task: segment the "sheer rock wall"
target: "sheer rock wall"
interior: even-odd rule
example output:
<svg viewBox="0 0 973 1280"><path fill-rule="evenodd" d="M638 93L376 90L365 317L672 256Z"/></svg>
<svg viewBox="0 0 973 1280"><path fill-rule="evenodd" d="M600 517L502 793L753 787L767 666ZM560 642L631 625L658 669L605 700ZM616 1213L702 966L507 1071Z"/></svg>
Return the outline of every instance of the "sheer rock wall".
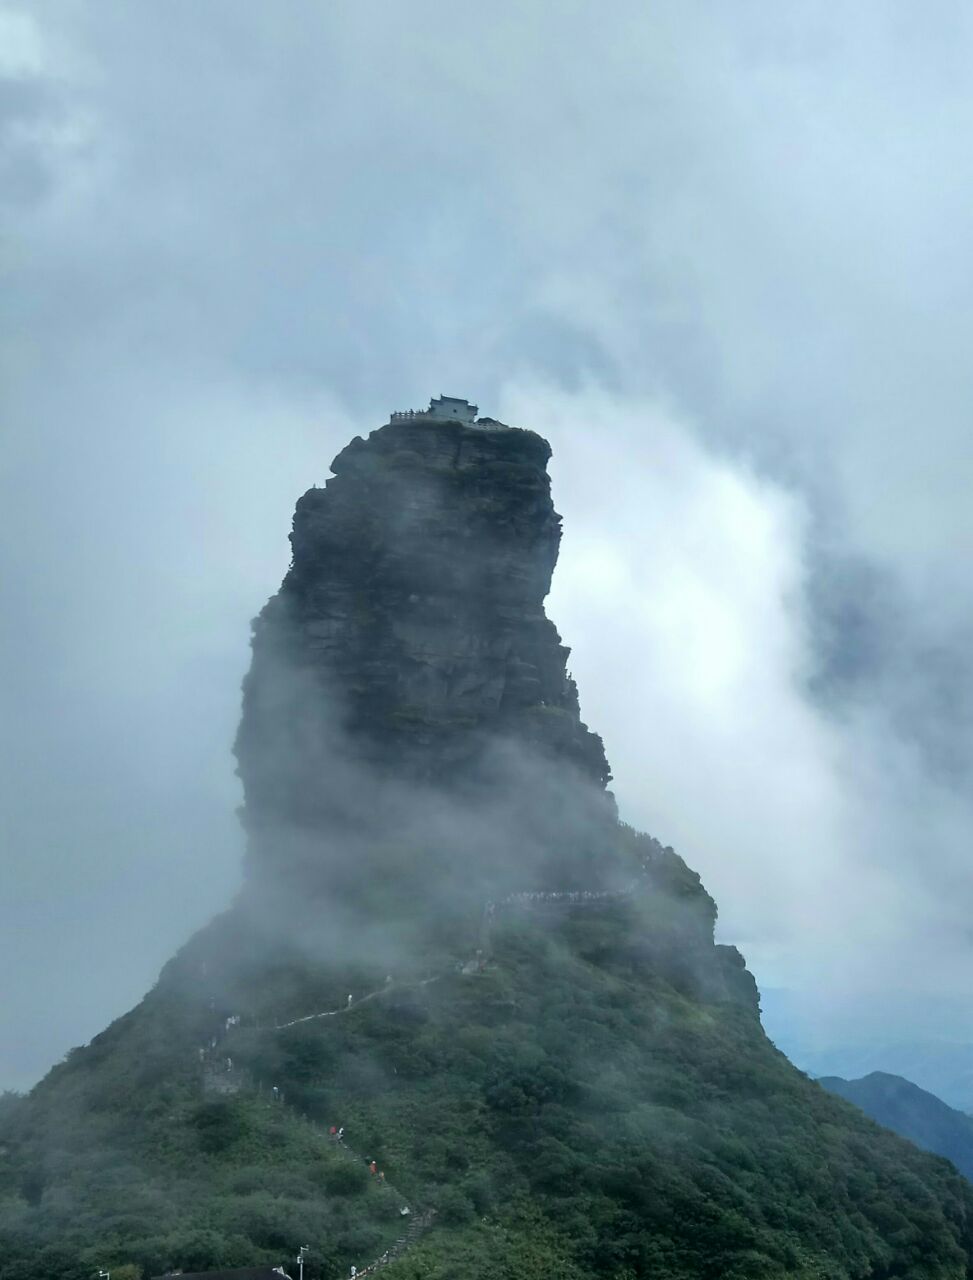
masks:
<svg viewBox="0 0 973 1280"><path fill-rule="evenodd" d="M452 791L497 781L497 767L530 774L531 762L556 761L563 775L579 778L610 807L604 788L610 776L601 739L581 722L576 686L565 670L568 651L543 609L560 542L560 520L551 501L547 442L528 430L417 419L390 423L341 450L325 487L310 489L297 503L291 538L294 559L281 587L254 623L252 666L244 685L244 708L236 748L250 829L277 819L320 826L342 806L352 765L366 764L374 775Z"/></svg>

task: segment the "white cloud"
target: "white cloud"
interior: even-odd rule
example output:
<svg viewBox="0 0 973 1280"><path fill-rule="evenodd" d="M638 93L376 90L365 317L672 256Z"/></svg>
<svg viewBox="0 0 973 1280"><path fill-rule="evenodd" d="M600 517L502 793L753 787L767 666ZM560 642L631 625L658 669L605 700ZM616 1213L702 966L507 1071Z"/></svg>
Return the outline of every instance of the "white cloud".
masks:
<svg viewBox="0 0 973 1280"><path fill-rule="evenodd" d="M697 865L720 902L723 926L768 973L893 972L913 984L964 981L970 718L973 714L969 410L973 264L969 241L972 20L961 3L844 7L623 0L609 8L505 1L477 10L426 0L402 9L381 5L121 6L82 2L1 8L4 257L4 419L17 443L5 456L8 598L18 602L4 657L26 735L14 735L6 781L15 797L46 787L46 849L71 847L94 884L119 873L165 761L192 735L206 813L223 800L247 621L280 580L290 507L348 435L443 390L552 435L556 500L567 518L564 556L552 598L592 725L605 735L624 808ZM80 939L59 976L37 977L19 946L9 961L26 1008L43 996L72 1009L91 978ZM85 794L110 797L120 761L131 760L131 811L119 826L99 799L88 836L75 838L78 752L85 753ZM131 956L132 982L143 985L184 926L173 910L166 943ZM117 915L122 880L86 906L103 931ZM132 860L125 891L138 898L140 869L164 860L164 841ZM89 1032L129 999L106 980ZM28 876L20 919L46 925ZM193 900L218 891L204 856ZM876 571L866 599L844 561ZM810 674L828 689L827 713L805 693Z"/></svg>
<svg viewBox="0 0 973 1280"><path fill-rule="evenodd" d="M18 6L14 7L5 3L0 6L0 76L38 76L44 69L47 61L42 36L35 18Z"/></svg>
<svg viewBox="0 0 973 1280"><path fill-rule="evenodd" d="M549 609L570 645L586 716L605 738L622 815L673 845L698 870L720 906L720 935L741 945L763 984L808 986L835 982L846 995L890 984L935 992L963 989L970 975L961 910L949 924L969 819L968 806L948 800L880 717L833 718L808 697L806 678L812 659L804 590L810 523L801 497L709 451L670 407L590 392L571 397L549 387L516 387L503 397L509 421L530 423L553 441L555 498L565 520L565 537ZM610 446L620 434L630 443L624 453ZM939 935L938 951L927 956L929 938Z"/></svg>

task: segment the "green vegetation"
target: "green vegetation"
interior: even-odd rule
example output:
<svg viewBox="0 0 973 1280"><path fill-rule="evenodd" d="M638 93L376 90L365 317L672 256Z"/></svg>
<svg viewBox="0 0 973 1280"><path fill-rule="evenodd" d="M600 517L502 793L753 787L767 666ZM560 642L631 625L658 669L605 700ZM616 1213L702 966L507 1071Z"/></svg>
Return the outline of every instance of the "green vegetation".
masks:
<svg viewBox="0 0 973 1280"><path fill-rule="evenodd" d="M863 1078L850 1081L835 1077L819 1078L822 1087L859 1107L876 1122L907 1138L921 1148L946 1157L969 1179L973 1182L973 1117L950 1107L939 1098L901 1077L883 1072L873 1072Z"/></svg>
<svg viewBox="0 0 973 1280"><path fill-rule="evenodd" d="M349 1013L276 1031L265 1026L270 1008L296 1015L338 1006L343 992L381 987L382 979L361 965L342 971L316 965L293 950L233 960L234 917L226 917L196 939L142 1005L54 1071L27 1101L4 1106L0 1199L0 1279L88 1280L95 1267L132 1265L143 1272L283 1261L308 1242L310 1278L341 1276L379 1256L398 1235L400 1195L415 1209L437 1208L436 1226L382 1274L393 1280L580 1280L584 1277L667 1280L853 1280L960 1280L973 1260L973 1190L945 1160L921 1154L794 1070L763 1036L752 1005L726 977L724 956L706 939L707 899L675 855L659 854L654 891L642 902L498 920L491 960L483 973L461 975L453 958L437 981L420 986L401 973L386 992ZM245 1012L221 1046L247 1086L229 1097L202 1091L198 1048L227 1008ZM230 973L220 1009L187 992L185 974L210 946ZM377 1160L395 1191L381 1186L325 1136L329 1124L341 1124L354 1151ZM287 1101L272 1103L272 1084Z"/></svg>

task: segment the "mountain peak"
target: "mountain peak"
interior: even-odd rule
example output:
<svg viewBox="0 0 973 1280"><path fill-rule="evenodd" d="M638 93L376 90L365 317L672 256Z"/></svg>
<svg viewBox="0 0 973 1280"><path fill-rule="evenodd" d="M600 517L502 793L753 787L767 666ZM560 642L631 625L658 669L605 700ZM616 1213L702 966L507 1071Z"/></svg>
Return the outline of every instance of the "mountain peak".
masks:
<svg viewBox="0 0 973 1280"><path fill-rule="evenodd" d="M188 941L141 1003L61 1064L22 1102L0 1111L0 1280L82 1280L101 1267L125 1278L257 1265L308 1252L306 1280L369 1272L390 1262L394 1274L531 1280L666 1276L672 1280L969 1275L973 1190L945 1163L914 1150L793 1069L761 1032L756 987L736 949L714 943L715 904L676 853L617 820L601 741L582 723L565 650L543 607L561 536L546 469L550 446L534 433L473 418L475 407L451 400L444 410L398 417L337 455L333 478L298 501L290 572L257 621L236 752L244 789L251 875L237 902Z"/></svg>
<svg viewBox="0 0 973 1280"><path fill-rule="evenodd" d="M364 439L356 436L333 460L333 477L298 500L291 537L293 561L281 587L254 623L252 666L244 684L243 714L236 749L245 792L247 827L258 845L282 825L320 831L361 819L360 793L367 789L370 812L408 785L471 802L478 795L514 808L553 812L552 788L569 788L594 813L613 819L613 802L605 790L610 774L601 739L582 722L576 685L566 670L569 652L544 610L561 537L561 521L550 496L549 443L531 431L471 418L477 407L442 397L427 412L399 415Z"/></svg>

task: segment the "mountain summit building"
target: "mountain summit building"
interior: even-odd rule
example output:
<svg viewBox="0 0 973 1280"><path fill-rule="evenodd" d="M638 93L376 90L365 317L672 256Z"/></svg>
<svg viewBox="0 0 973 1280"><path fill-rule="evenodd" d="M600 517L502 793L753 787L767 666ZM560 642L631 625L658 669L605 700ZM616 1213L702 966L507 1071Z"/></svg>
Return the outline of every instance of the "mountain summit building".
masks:
<svg viewBox="0 0 973 1280"><path fill-rule="evenodd" d="M469 403L466 399L444 396L431 399L428 410L418 410L399 411L391 413L391 421L422 419L457 422L467 425L473 425L477 418L478 406Z"/></svg>

